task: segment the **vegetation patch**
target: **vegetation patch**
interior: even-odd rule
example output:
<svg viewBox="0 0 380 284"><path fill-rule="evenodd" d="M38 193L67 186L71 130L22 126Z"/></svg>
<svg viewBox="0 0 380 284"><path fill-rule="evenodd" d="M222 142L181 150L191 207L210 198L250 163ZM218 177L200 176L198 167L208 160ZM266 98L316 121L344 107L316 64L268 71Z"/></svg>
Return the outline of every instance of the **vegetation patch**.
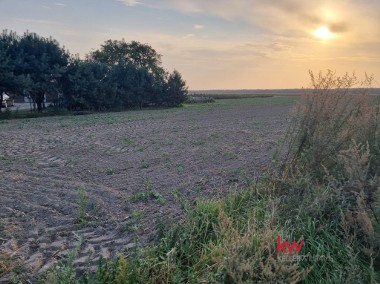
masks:
<svg viewBox="0 0 380 284"><path fill-rule="evenodd" d="M154 190L148 190L146 191L138 192L131 197L131 201L134 202L147 202L150 200L155 200L158 204L163 205L167 202L166 201L165 199L158 191Z"/></svg>

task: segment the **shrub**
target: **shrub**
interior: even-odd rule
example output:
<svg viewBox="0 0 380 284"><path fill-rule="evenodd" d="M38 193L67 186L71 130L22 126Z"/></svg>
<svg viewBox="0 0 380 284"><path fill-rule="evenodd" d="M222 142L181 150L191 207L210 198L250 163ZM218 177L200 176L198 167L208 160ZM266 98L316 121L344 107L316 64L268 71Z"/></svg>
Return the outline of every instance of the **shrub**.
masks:
<svg viewBox="0 0 380 284"><path fill-rule="evenodd" d="M321 72L316 78L310 71L313 92L305 95L295 109L294 123L284 143L287 152L281 164L279 176L272 180L277 195L284 196L279 212L298 216L286 221L293 227L294 234L304 234L305 238L319 245L310 248L315 255L322 247L325 252L332 252L332 266L341 273L335 273L320 263L315 266L308 275L306 282L312 283L321 277L325 278L329 276L334 282L371 282L379 276L375 270L375 263L379 263L379 257L375 252L380 250L380 244L377 240L380 233L379 226L379 179L380 169L379 165L380 149L380 102L379 97L369 95L368 91L373 78L366 76L363 82L359 83L355 75L338 76L330 70L324 76ZM299 200L296 206L291 200ZM363 88L353 88L359 85ZM348 271L345 267L352 267Z"/></svg>
<svg viewBox="0 0 380 284"><path fill-rule="evenodd" d="M369 95L368 91L373 78L366 75L364 82L359 82L355 75L345 75L340 77L330 70L325 75L321 73L317 76L310 72L313 92L304 95L301 101L296 107L294 124L287 141L289 148L287 159L288 170L295 171L292 167L296 165L304 171L309 173L319 180L323 179L327 171L340 179L341 169L338 157L343 151L351 147L354 143L364 145L369 144L370 156L368 174L372 176L379 174L380 128L380 98ZM361 85L360 89L353 88Z"/></svg>
<svg viewBox="0 0 380 284"><path fill-rule="evenodd" d="M214 103L215 101L215 99L213 97L209 96L205 96L201 95L203 96L188 96L185 103L190 104L207 103Z"/></svg>

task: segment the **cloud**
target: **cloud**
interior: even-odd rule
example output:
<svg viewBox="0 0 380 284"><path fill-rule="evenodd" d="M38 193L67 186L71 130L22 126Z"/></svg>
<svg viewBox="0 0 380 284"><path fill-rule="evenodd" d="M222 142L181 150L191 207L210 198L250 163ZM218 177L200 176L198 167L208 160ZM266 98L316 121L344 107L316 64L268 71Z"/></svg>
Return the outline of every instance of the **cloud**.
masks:
<svg viewBox="0 0 380 284"><path fill-rule="evenodd" d="M204 29L204 26L199 24L196 24L192 27L195 29L199 30Z"/></svg>
<svg viewBox="0 0 380 284"><path fill-rule="evenodd" d="M357 25L363 26L370 31L379 34L374 27L380 27L380 19L375 11L380 11L380 1L364 0L357 1L351 0L321 1L287 0L277 1L279 0L239 0L231 2L230 0L212 0L208 1L200 0L159 0L155 6L178 10L184 13L196 13L219 17L229 21L243 21L253 26L261 29L263 33L276 35L291 36L295 34L301 36L309 35L311 31L323 25L327 26L335 33L344 33L358 31L352 26Z"/></svg>
<svg viewBox="0 0 380 284"><path fill-rule="evenodd" d="M67 5L63 3L55 3L54 5L62 7L67 7Z"/></svg>
<svg viewBox="0 0 380 284"><path fill-rule="evenodd" d="M45 25L64 25L61 22L45 20L34 19L22 18L15 18L16 21L20 22L36 24Z"/></svg>
<svg viewBox="0 0 380 284"><path fill-rule="evenodd" d="M139 2L136 0L119 0L117 1L121 2L127 6L131 7L139 5L143 5L143 3Z"/></svg>
<svg viewBox="0 0 380 284"><path fill-rule="evenodd" d="M329 30L330 28L331 32L336 33L343 33L348 31L349 30L348 25L348 24L344 22L339 22L341 23L334 23L329 25Z"/></svg>
<svg viewBox="0 0 380 284"><path fill-rule="evenodd" d="M195 37L195 35L191 33L189 34L187 34L182 38L187 39Z"/></svg>

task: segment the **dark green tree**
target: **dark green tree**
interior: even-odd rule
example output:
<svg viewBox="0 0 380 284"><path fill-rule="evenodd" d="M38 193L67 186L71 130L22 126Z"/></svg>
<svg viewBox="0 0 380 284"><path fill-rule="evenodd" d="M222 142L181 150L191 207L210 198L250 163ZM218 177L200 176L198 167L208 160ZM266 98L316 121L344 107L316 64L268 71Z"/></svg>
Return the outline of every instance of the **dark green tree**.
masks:
<svg viewBox="0 0 380 284"><path fill-rule="evenodd" d="M73 110L97 110L95 111L110 109L116 104L116 98L114 98L115 91L113 87L110 83L108 77L109 70L107 65L99 62L87 60L72 59L68 66L65 74L61 77L60 82L64 96L65 104L68 109Z"/></svg>
<svg viewBox="0 0 380 284"><path fill-rule="evenodd" d="M177 70L174 70L172 74L170 74L167 83L167 88L165 96L165 104L170 107L179 106L185 102L188 91L186 84L181 75Z"/></svg>
<svg viewBox="0 0 380 284"><path fill-rule="evenodd" d="M43 38L34 33L25 33L23 36L18 38L17 42L13 46L15 52L12 52L11 59L14 63L14 68L13 72L15 76L24 76L24 88L30 93L31 97L36 104L38 111L43 111L45 94L54 92L58 92L58 81L64 72L68 62L69 55L64 49L60 47L58 42L51 38Z"/></svg>
<svg viewBox="0 0 380 284"><path fill-rule="evenodd" d="M140 108L151 105L158 105L154 100L154 95L161 91L157 89L157 80L149 71L143 68L137 68L129 62L128 64L122 63L113 66L109 74L108 79L109 85L116 87L117 97L124 108Z"/></svg>
<svg viewBox="0 0 380 284"><path fill-rule="evenodd" d="M165 70L161 66L161 55L156 52L151 46L147 44L143 44L136 41L132 41L128 43L123 40L119 41L115 40L108 40L101 46L100 50L95 51L91 53L88 57L93 60L104 63L110 65L114 65L122 63L127 64L131 64L137 68L141 68L146 70L151 73L156 77L161 77L165 75Z"/></svg>
<svg viewBox="0 0 380 284"><path fill-rule="evenodd" d="M18 36L13 32L8 33L5 29L0 36L0 110L2 106L1 103L3 99L3 92L10 92L14 93L18 91L22 86L24 82L23 78L20 76L15 76L13 72L15 67L15 63L11 56L15 53L15 45L17 44Z"/></svg>
<svg viewBox="0 0 380 284"><path fill-rule="evenodd" d="M166 89L166 72L161 66L161 55L156 52L151 46L134 41L128 43L124 41L108 40L102 45L100 49L91 53L88 57L91 60L109 65L110 74L108 78L116 86L117 96L125 108L136 107L141 108L150 105L163 105L164 97L164 92Z"/></svg>

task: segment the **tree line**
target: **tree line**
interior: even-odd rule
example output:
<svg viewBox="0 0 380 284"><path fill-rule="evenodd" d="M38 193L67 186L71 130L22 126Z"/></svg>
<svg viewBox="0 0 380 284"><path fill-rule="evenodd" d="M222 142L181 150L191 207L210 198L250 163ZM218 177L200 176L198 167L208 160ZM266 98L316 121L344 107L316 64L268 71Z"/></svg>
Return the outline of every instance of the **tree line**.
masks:
<svg viewBox="0 0 380 284"><path fill-rule="evenodd" d="M33 33L26 32L21 37L14 32L3 31L0 37L0 96L6 92L30 97L38 111L42 111L45 107L45 94L54 95L55 99L55 104L70 110L93 110L97 111L117 109L140 108L151 106L164 106L168 107L179 106L186 100L187 90L186 83L179 72L175 70L171 73L167 72L162 66L161 57L150 45L134 41L128 43L123 40L109 40L102 44L100 49L89 53L84 60L72 55L67 51L53 38L45 38Z"/></svg>

